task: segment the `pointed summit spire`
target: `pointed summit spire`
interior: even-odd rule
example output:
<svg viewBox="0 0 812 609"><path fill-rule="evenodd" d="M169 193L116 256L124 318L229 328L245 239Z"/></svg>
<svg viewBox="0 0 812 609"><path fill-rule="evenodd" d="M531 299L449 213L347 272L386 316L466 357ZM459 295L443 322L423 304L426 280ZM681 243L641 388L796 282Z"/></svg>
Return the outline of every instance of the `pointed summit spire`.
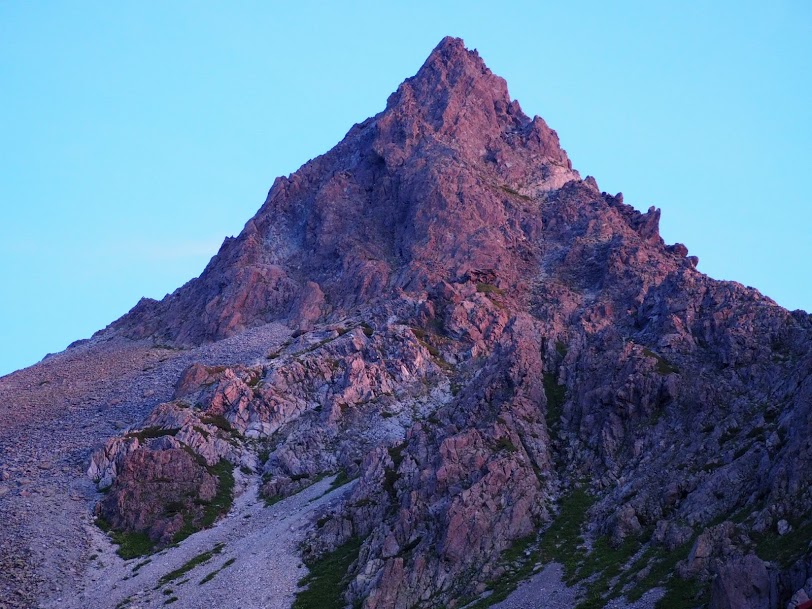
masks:
<svg viewBox="0 0 812 609"><path fill-rule="evenodd" d="M143 337L157 332L185 345L231 335L250 326L285 317L305 325L339 303L366 302L385 289L419 290L443 280L463 276L469 268L497 268L514 255L502 247L502 235L514 229L503 228L505 196L511 195L529 200L578 179L554 132L539 117L531 120L509 96L505 81L490 71L476 51L467 49L461 39L446 37L434 48L416 75L403 82L379 114L354 127L334 149L312 160L290 177L277 179L265 203L237 239L227 241L201 277L159 303L144 303L116 324L132 336Z"/></svg>
<svg viewBox="0 0 812 609"><path fill-rule="evenodd" d="M478 72L483 76L493 75L483 61L476 50L467 50L463 39L447 36L432 50L423 67L432 66L441 70L450 75L458 76L465 72Z"/></svg>
<svg viewBox="0 0 812 609"><path fill-rule="evenodd" d="M453 141L480 149L484 146L481 140L495 137L506 128L515 129L529 121L516 102L511 103L505 81L491 72L476 51L468 50L460 38L445 37L434 49L416 74L404 81L388 100L386 109L378 122L385 139L396 142L414 142L432 133L446 141Z"/></svg>
<svg viewBox="0 0 812 609"><path fill-rule="evenodd" d="M458 93L463 96L485 94L486 99L477 101L502 101L510 104L510 99L505 81L490 71L476 50L468 50L462 39L447 36L436 46L415 76L409 79L401 86L410 85L415 95L415 101L421 104L433 105L438 101L448 100L451 94Z"/></svg>
<svg viewBox="0 0 812 609"><path fill-rule="evenodd" d="M560 147L557 136L540 118L530 119L522 110L518 102L511 100L505 80L491 72L476 50L468 50L460 38L444 37L433 50L415 76L406 80L388 100L386 109L377 119L378 135L375 148L391 165L398 165L413 154L414 147L430 140L452 148L475 163L486 157L503 159L497 164L505 167L516 166L521 161L507 157L525 154L537 163L549 161L570 171L571 167L565 153ZM561 179L572 179L577 174L569 173Z"/></svg>
<svg viewBox="0 0 812 609"><path fill-rule="evenodd" d="M440 53L459 51L472 54L478 57L476 50L472 51L468 51L463 40L461 38L450 36L445 36L438 44L433 51L433 53L442 52Z"/></svg>

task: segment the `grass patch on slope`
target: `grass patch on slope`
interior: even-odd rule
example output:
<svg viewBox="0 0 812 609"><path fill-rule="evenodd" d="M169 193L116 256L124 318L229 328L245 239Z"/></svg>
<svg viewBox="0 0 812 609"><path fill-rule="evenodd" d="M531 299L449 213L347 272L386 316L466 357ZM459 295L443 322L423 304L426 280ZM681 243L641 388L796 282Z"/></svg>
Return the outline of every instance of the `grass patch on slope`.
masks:
<svg viewBox="0 0 812 609"><path fill-rule="evenodd" d="M657 363L655 368L659 375L668 375L674 373L678 373L679 369L664 358L647 348L643 348L643 354L647 357L655 359Z"/></svg>
<svg viewBox="0 0 812 609"><path fill-rule="evenodd" d="M119 545L116 553L122 558L127 560L150 554L154 551L156 545L145 532L132 532L110 531L110 536L113 542Z"/></svg>
<svg viewBox="0 0 812 609"><path fill-rule="evenodd" d="M158 588L181 577L196 567L209 561L216 555L222 552L224 544L218 543L210 550L201 553L189 560L185 564L161 577L158 582Z"/></svg>
<svg viewBox="0 0 812 609"><path fill-rule="evenodd" d="M146 440L167 436L175 436L180 430L180 428L147 427L139 430L131 431L126 433L124 437L133 438L137 438L142 445Z"/></svg>
<svg viewBox="0 0 812 609"><path fill-rule="evenodd" d="M310 573L299 581L299 587L306 586L304 590L297 593L292 609L344 609L343 593L347 585L347 573L353 562L357 559L361 545L361 539L356 537L351 539L343 545L315 562L309 565Z"/></svg>
<svg viewBox="0 0 812 609"><path fill-rule="evenodd" d="M191 514L184 514L184 526L174 535L173 542L177 543L198 531L212 526L219 516L228 512L233 504L233 491L235 483L232 464L225 460L221 460L216 465L208 467L208 472L218 478L217 493L212 500L203 504L203 515L196 523Z"/></svg>
<svg viewBox="0 0 812 609"><path fill-rule="evenodd" d="M489 584L490 595L470 605L469 609L484 609L504 600L517 588L518 584L532 575L536 563L560 562L564 567L566 580L570 580L574 576L584 559L584 552L578 548L583 542L581 531L588 511L596 500L585 489L576 489L562 499L559 508L559 514L538 541L535 534L516 540L502 555L500 563L507 569L503 575Z"/></svg>
<svg viewBox="0 0 812 609"><path fill-rule="evenodd" d="M631 602L637 601L652 588L660 586L665 587L665 595L654 605L658 609L684 609L690 607L706 606L709 599L710 583L697 580L685 580L675 574L677 562L687 557L696 538L692 538L670 551L661 546L650 545L642 554L619 578L607 599L621 597L622 589L630 584L635 576L648 566L650 570L646 576L634 582L625 595L626 599Z"/></svg>
<svg viewBox="0 0 812 609"><path fill-rule="evenodd" d="M774 562L781 568L787 568L796 560L804 554L808 547L809 541L812 537L812 520L805 524L797 525L793 523L793 531L781 537L773 528L760 536L756 540L756 554L763 560Z"/></svg>
<svg viewBox="0 0 812 609"><path fill-rule="evenodd" d="M579 548L583 543L581 532L587 513L597 499L591 495L584 489L575 489L561 500L559 514L542 537L539 546L539 552L544 562L557 562L563 564L566 580L572 580L585 558L585 553Z"/></svg>
<svg viewBox="0 0 812 609"><path fill-rule="evenodd" d="M320 482L331 474L326 472L322 472L314 477L305 484L288 495L282 495L278 494L271 496L263 495L264 502L266 507L270 507L284 500L297 495ZM309 474L292 475L291 480L295 482L311 478ZM334 489L332 487L323 493L325 494Z"/></svg>
<svg viewBox="0 0 812 609"><path fill-rule="evenodd" d="M218 573L222 571L236 562L236 558L230 558L224 562L222 566L206 575L199 583L199 585L203 585L215 577Z"/></svg>
<svg viewBox="0 0 812 609"><path fill-rule="evenodd" d="M129 560L152 553L156 545L145 532L135 531L121 531L113 530L110 524L103 517L97 517L95 523L100 529L108 534L112 542L118 545L117 553L123 560Z"/></svg>
<svg viewBox="0 0 812 609"><path fill-rule="evenodd" d="M482 293L488 295L493 294L503 296L505 291L501 289L492 284L480 282L476 284L477 292Z"/></svg>
<svg viewBox="0 0 812 609"><path fill-rule="evenodd" d="M603 536L596 540L590 553L586 555L577 573L567 582L571 584L597 574L597 577L586 586L586 597L577 605L577 609L600 609L604 607L607 600L619 596L621 587L616 585L610 589L611 582L622 575L624 566L641 547L640 539L628 538L618 547L613 547L607 537Z"/></svg>
<svg viewBox="0 0 812 609"><path fill-rule="evenodd" d="M506 566L508 570L496 580L490 582L489 587L490 595L472 604L466 606L467 609L485 609L506 599L517 587L520 582L531 576L533 572L534 560L527 557L527 553L535 544L537 535L533 534L514 541L510 547L503 552L501 559L501 563Z"/></svg>
<svg viewBox="0 0 812 609"><path fill-rule="evenodd" d="M546 414L545 417L548 428L552 434L558 427L562 418L566 392L566 386L558 384L555 374L547 372L543 376L543 383L547 404Z"/></svg>
<svg viewBox="0 0 812 609"><path fill-rule="evenodd" d="M233 472L233 467L227 460L221 460L218 464L207 468L210 473L218 478L217 493L211 501L203 503L203 516L196 520L191 512L184 513L184 526L173 536L173 543L177 543L198 531L212 526L218 517L230 510L233 500L233 491L235 482ZM108 534L112 542L118 545L117 554L122 558L127 560L151 554L158 549L156 542L149 538L148 534L143 531L125 531L115 530L103 517L97 517L96 524L100 529ZM174 513L185 509L181 502L172 502L167 505L167 510ZM145 562L136 567L135 571L146 563Z"/></svg>

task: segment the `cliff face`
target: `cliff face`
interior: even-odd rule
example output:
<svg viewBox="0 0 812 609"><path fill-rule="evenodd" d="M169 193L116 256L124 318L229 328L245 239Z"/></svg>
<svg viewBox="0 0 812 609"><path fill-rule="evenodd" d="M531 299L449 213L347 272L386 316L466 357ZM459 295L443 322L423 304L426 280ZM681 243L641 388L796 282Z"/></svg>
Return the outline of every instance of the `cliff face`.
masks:
<svg viewBox="0 0 812 609"><path fill-rule="evenodd" d="M369 609L454 606L522 573L527 564L575 556L574 578L603 574L610 585L591 589L592 598L635 594L635 586L665 585L675 599L691 583L684 605L779 607L812 576L809 551L812 466L812 318L804 312L788 312L751 288L706 277L682 244L666 245L658 234L659 209L641 213L574 171L555 134L540 117L527 118L506 87L461 40L446 38L388 100L385 111L355 126L334 149L274 183L263 206L236 239L228 239L200 276L160 302L144 300L101 335L151 338L181 346L217 341L271 321L285 321L295 336L260 364L225 367L192 366L179 381L174 398L152 413L140 432L111 440L94 458L90 474L110 491L97 510L116 528L146 531L156 543L169 543L185 525L176 494L206 500L218 492L215 467L223 459L260 473L268 500L293 494L324 474L339 473L358 480L347 500L320 520L305 551L311 561L357 537L363 544L350 570L345 599ZM587 498L574 527L585 538L549 543L578 497ZM603 551L614 558L616 572L598 562ZM745 588L758 579L757 593Z"/></svg>

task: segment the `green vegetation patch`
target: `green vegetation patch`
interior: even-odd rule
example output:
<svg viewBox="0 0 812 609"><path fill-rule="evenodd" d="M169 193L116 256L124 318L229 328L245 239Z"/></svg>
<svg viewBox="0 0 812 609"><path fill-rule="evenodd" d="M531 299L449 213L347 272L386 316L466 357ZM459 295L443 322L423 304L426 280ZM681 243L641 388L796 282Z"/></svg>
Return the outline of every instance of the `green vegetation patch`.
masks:
<svg viewBox="0 0 812 609"><path fill-rule="evenodd" d="M627 538L619 547L613 547L607 537L603 536L595 540L591 552L584 558L583 562L571 582L588 578L594 575L599 575L588 585L586 598L578 605L578 609L601 609L605 604L604 594L609 590L610 583L622 574L623 567L641 547L641 541L635 538ZM610 592L607 598L614 598L620 594L620 587L615 587Z"/></svg>
<svg viewBox="0 0 812 609"><path fill-rule="evenodd" d="M516 588L519 583L531 576L536 564L556 562L563 565L565 581L570 585L580 581L586 588L586 594L576 609L602 609L609 600L621 597L626 589L626 598L632 602L639 600L646 591L658 586L665 587L665 594L656 605L657 609L678 609L707 605L710 584L696 580L683 580L675 575L677 562L687 556L694 542L694 538L671 551L661 546L650 545L642 552L644 538L627 538L620 546L614 547L606 535L595 539L590 552L585 550L582 532L589 511L597 499L585 489L576 489L560 500L558 515L538 540L534 535L517 540L503 554L501 562L506 571L498 580L490 583L491 595L470 605L470 609L485 609L507 598ZM808 539L812 532L812 522L809 529L798 530L800 539ZM647 568L649 572L640 580L635 577ZM628 568L624 568L636 554L640 555Z"/></svg>
<svg viewBox="0 0 812 609"><path fill-rule="evenodd" d="M539 553L546 562L558 562L563 565L566 579L571 580L575 577L577 570L584 558L584 552L578 548L583 544L581 530L586 518L587 512L597 500L584 489L575 489L561 500L558 516L542 536L539 546Z"/></svg>
<svg viewBox="0 0 812 609"><path fill-rule="evenodd" d="M347 484L354 479L349 476L345 470L341 470L336 476L325 493L325 495Z"/></svg>
<svg viewBox="0 0 812 609"><path fill-rule="evenodd" d="M403 453L406 447L406 443L405 442L389 447L388 450L389 455L394 465L395 469L399 468L403 461L404 457Z"/></svg>
<svg viewBox="0 0 812 609"><path fill-rule="evenodd" d="M643 354L647 357L652 358L656 360L656 371L662 375L666 375L679 372L679 369L664 358L647 348L643 348Z"/></svg>
<svg viewBox="0 0 812 609"><path fill-rule="evenodd" d="M222 566L206 575L199 583L199 585L203 585L215 577L217 574L233 564L237 560L234 558L230 558L224 562Z"/></svg>
<svg viewBox="0 0 812 609"><path fill-rule="evenodd" d="M356 479L358 476L350 477L345 470L340 470L328 487L318 498L311 500L314 501L323 497L329 494L335 490L343 486Z"/></svg>
<svg viewBox="0 0 812 609"><path fill-rule="evenodd" d="M654 587L661 586L665 588L665 594L654 606L658 609L683 609L687 607L706 606L709 599L710 583L697 580L685 580L675 574L676 564L687 556L694 542L693 538L680 546L670 551L661 546L650 546L620 578L607 598L618 598L623 588L633 583L625 596L631 602L637 601L647 592ZM634 577L648 565L650 572L640 580L633 581Z"/></svg>
<svg viewBox="0 0 812 609"><path fill-rule="evenodd" d="M509 437L503 435L496 443L495 447L498 452L503 450L509 453L515 453L518 449Z"/></svg>
<svg viewBox="0 0 812 609"><path fill-rule="evenodd" d="M438 348L429 341L434 335L422 328L412 326L410 329L420 345L424 347L430 354L435 362L439 367L447 372L454 371L454 366L445 360Z"/></svg>
<svg viewBox="0 0 812 609"><path fill-rule="evenodd" d="M581 531L588 511L596 500L585 489L576 489L561 500L558 515L538 541L535 534L515 540L508 549L503 552L500 563L506 568L506 572L496 580L489 583L490 595L470 605L469 609L484 609L504 600L515 590L518 584L532 575L534 566L539 562L559 562L564 566L566 579L572 579L584 559L584 552L578 548L583 542Z"/></svg>
<svg viewBox="0 0 812 609"><path fill-rule="evenodd" d="M696 580L685 580L675 575L668 580L665 586L666 590L665 594L655 605L656 609L684 609L688 607L706 607L710 599L710 584Z"/></svg>
<svg viewBox="0 0 812 609"><path fill-rule="evenodd" d="M680 609L706 605L709 593L709 583L696 580L685 580L675 575L677 562L685 558L693 545L694 537L669 552L664 546L649 545L628 569L623 568L643 546L643 539L628 538L618 547L612 547L607 537L600 537L595 542L591 551L584 559L569 582L591 579L587 587L587 596L578 604L577 609L601 609L609 600L619 598L628 587L625 596L631 602L637 601L649 590L658 586L665 587L665 594L656 605L657 609ZM650 569L646 576L638 580L636 576L646 568Z"/></svg>
<svg viewBox="0 0 812 609"><path fill-rule="evenodd" d="M203 519L201 524L205 528L211 526L220 515L228 512L231 508L233 501L233 492L235 481L233 473L233 467L231 463L225 460L221 460L216 465L209 468L209 473L218 477L218 486L216 495L206 506Z"/></svg>
<svg viewBox="0 0 812 609"><path fill-rule="evenodd" d="M118 545L117 554L123 559L128 560L140 557L151 553L155 550L156 544L145 532L137 531L121 531L113 530L110 524L102 517L96 518L96 524L102 531L107 532L112 542ZM143 564L136 566L136 570L144 565Z"/></svg>
<svg viewBox="0 0 812 609"><path fill-rule="evenodd" d="M185 564L161 577L158 582L158 588L181 577L196 567L209 561L215 556L222 552L224 545L223 543L218 543L210 550L203 552L189 560Z"/></svg>
<svg viewBox="0 0 812 609"><path fill-rule="evenodd" d="M177 543L198 531L212 526L219 516L228 512L232 506L235 481L231 463L225 460L221 460L216 465L208 467L208 472L218 478L217 492L214 498L208 502L202 502L203 510L202 518L196 519L192 513L184 513L184 526L174 535L173 542Z"/></svg>
<svg viewBox="0 0 812 609"><path fill-rule="evenodd" d="M399 478L397 471L401 464L404 458L403 453L406 447L406 443L402 443L388 448L388 452L393 464L392 468L385 468L384 475L384 482L383 486L394 504L397 498L396 484Z"/></svg>
<svg viewBox="0 0 812 609"><path fill-rule="evenodd" d="M520 582L530 577L533 571L534 562L533 557L528 558L527 554L536 543L536 535L532 534L516 540L502 554L501 563L507 567L507 571L496 580L489 583L489 588L491 595L467 606L467 609L485 609L506 599L517 587Z"/></svg>
<svg viewBox="0 0 812 609"><path fill-rule="evenodd" d="M351 539L331 553L327 554L308 566L310 570L309 574L299 581L299 587L307 587L298 593L292 609L344 609L345 605L343 594L348 583L348 571L353 562L357 560L362 542L358 537Z"/></svg>
<svg viewBox="0 0 812 609"><path fill-rule="evenodd" d="M223 415L217 414L208 414L201 417L201 422L214 426L228 434L236 432L230 423Z"/></svg>
<svg viewBox="0 0 812 609"><path fill-rule="evenodd" d="M312 478L310 482L289 495L284 496L278 494L271 497L264 496L265 506L269 507L286 499L294 496L302 492L333 474L329 472L324 472ZM337 474L336 479L332 482L330 486L321 496L323 496L352 480L343 470ZM298 474L290 477L294 481L304 480L310 478L310 474Z"/></svg>
<svg viewBox="0 0 812 609"><path fill-rule="evenodd" d="M492 284L480 282L476 284L477 292L482 293L488 295L495 294L493 295L503 296L505 291L501 289Z"/></svg>
<svg viewBox="0 0 812 609"><path fill-rule="evenodd" d="M546 420L548 428L551 432L558 428L562 417L566 394L566 387L558 383L556 375L547 371L543 376L543 384L547 401Z"/></svg>
<svg viewBox="0 0 812 609"><path fill-rule="evenodd" d="M606 600L619 596L622 588L618 584L620 580L610 589L611 582L623 574L623 567L641 547L641 541L635 538L627 538L619 547L613 547L607 537L603 536L596 540L591 551L585 558L576 575L570 583L597 575L588 585L586 597L578 604L577 609L600 609L605 606Z"/></svg>
<svg viewBox="0 0 812 609"><path fill-rule="evenodd" d="M148 439L157 438L167 436L175 436L180 430L180 428L171 428L149 427L140 430L129 432L124 437L133 437L138 439L141 444Z"/></svg>
<svg viewBox="0 0 812 609"><path fill-rule="evenodd" d="M772 528L755 539L756 543L756 553L761 559L774 562L781 568L787 568L805 553L812 538L812 519L804 524L793 523L793 530L788 534L781 536Z"/></svg>
<svg viewBox="0 0 812 609"><path fill-rule="evenodd" d="M531 196L525 195L521 193L515 189L507 185L500 185L500 189L507 193L520 198L528 201L533 199Z"/></svg>
<svg viewBox="0 0 812 609"><path fill-rule="evenodd" d="M110 531L110 536L114 543L119 545L117 552L121 558L126 560L150 554L154 551L156 545L145 532Z"/></svg>

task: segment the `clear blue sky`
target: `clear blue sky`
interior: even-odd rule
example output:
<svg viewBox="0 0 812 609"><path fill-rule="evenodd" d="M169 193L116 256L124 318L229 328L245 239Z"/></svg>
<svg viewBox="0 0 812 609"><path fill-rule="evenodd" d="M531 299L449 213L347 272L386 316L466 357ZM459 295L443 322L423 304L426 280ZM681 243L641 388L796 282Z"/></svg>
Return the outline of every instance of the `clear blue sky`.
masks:
<svg viewBox="0 0 812 609"><path fill-rule="evenodd" d="M443 35L461 36L502 77L528 114L540 114L556 129L576 168L638 208L662 207L662 232L667 242L682 241L700 258L700 271L756 287L788 308L812 309L812 215L808 185L812 145L812 4L806 0L766 2L513 2L503 6L489 2L21 2L0 2L0 287L0 374L28 365L107 324L130 309L142 295L160 298L200 272L226 235L236 235L262 202L273 179L332 147L353 124L381 110L389 93L416 71Z"/></svg>

